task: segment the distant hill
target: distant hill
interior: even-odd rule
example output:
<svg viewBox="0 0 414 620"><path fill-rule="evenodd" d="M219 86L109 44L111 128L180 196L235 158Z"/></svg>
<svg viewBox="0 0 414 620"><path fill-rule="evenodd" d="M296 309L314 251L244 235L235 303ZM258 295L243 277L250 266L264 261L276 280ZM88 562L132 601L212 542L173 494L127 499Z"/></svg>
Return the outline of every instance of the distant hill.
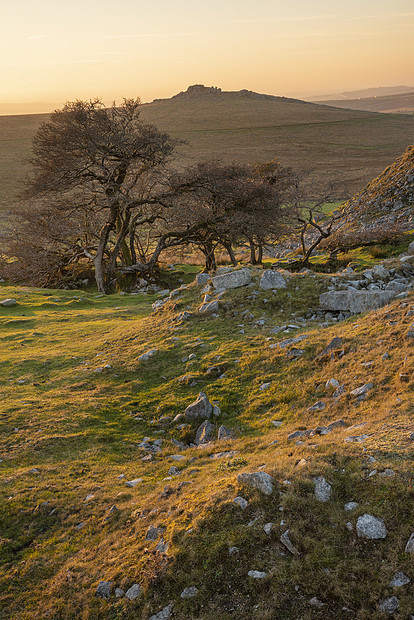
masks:
<svg viewBox="0 0 414 620"><path fill-rule="evenodd" d="M326 101L345 100L386 96L404 94L414 92L414 86L409 86L399 85L401 86L385 87L377 87L358 90L347 91L322 96L316 95L307 98L305 99L311 102L318 102L322 100Z"/></svg>
<svg viewBox="0 0 414 620"><path fill-rule="evenodd" d="M187 141L188 145L180 148L180 164L185 165L202 159L219 158L229 161L253 162L279 159L282 164L298 167L312 167L321 179L341 177L348 181L355 192L359 190L391 162L411 143L414 132L414 117L390 115L344 109L249 91L225 92L218 88L195 85L169 99L156 100L142 106L141 113L143 120L150 122L177 138ZM0 116L0 209L7 211L21 188L25 176L30 170L25 162L30 154L31 139L42 120L48 119L47 115L23 115L19 116Z"/></svg>
<svg viewBox="0 0 414 620"><path fill-rule="evenodd" d="M383 96L378 96L354 99L322 100L316 102L322 105L329 105L334 107L357 110L387 113L397 113L410 114L414 113L414 87L411 92L400 94L395 94Z"/></svg>

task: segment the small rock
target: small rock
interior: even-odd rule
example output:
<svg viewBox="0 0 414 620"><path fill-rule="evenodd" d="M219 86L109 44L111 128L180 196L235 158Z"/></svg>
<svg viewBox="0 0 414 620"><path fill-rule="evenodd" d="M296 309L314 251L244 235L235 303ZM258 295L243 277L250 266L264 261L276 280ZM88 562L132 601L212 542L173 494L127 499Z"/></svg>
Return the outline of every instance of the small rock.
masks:
<svg viewBox="0 0 414 620"><path fill-rule="evenodd" d="M103 518L103 523L107 523L113 520L118 516L120 511L119 510L114 504L108 511Z"/></svg>
<svg viewBox="0 0 414 620"><path fill-rule="evenodd" d="M410 579L402 572L399 572L395 574L390 583L390 587L401 587L410 583Z"/></svg>
<svg viewBox="0 0 414 620"><path fill-rule="evenodd" d="M152 357L156 354L158 350L156 349L151 349L137 358L137 361L146 361Z"/></svg>
<svg viewBox="0 0 414 620"><path fill-rule="evenodd" d="M262 579L267 577L267 573L255 570L252 570L248 571L248 576L255 579Z"/></svg>
<svg viewBox="0 0 414 620"><path fill-rule="evenodd" d="M230 440L232 437L232 431L223 425L219 427L218 434L218 440L221 441L226 440Z"/></svg>
<svg viewBox="0 0 414 620"><path fill-rule="evenodd" d="M318 477L314 479L315 490L314 491L315 498L319 501L323 502L327 502L330 498L332 492L332 488L330 484L326 481L324 477Z"/></svg>
<svg viewBox="0 0 414 620"><path fill-rule="evenodd" d="M115 590L115 596L118 598L122 597L124 594L124 590L122 588L118 587Z"/></svg>
<svg viewBox="0 0 414 620"><path fill-rule="evenodd" d="M264 529L265 533L269 535L270 534L273 527L273 523L272 522L268 522L270 523L266 523L263 527L263 531Z"/></svg>
<svg viewBox="0 0 414 620"><path fill-rule="evenodd" d="M207 443L211 440L214 430L214 425L209 422L209 420L205 420L197 429L195 438L194 443L197 445L202 445Z"/></svg>
<svg viewBox="0 0 414 620"><path fill-rule="evenodd" d="M372 383L368 383L364 385L352 391L351 390L351 395L355 396L356 397L361 396L365 394L370 390L372 389L373 385Z"/></svg>
<svg viewBox="0 0 414 620"><path fill-rule="evenodd" d="M291 541L289 537L289 528L288 530L282 534L280 538L280 542L285 546L291 554L299 557L300 553L295 547Z"/></svg>
<svg viewBox="0 0 414 620"><path fill-rule="evenodd" d="M155 614L150 617L149 620L167 620L170 618L173 606L174 605L170 604L162 609L162 610Z"/></svg>
<svg viewBox="0 0 414 620"><path fill-rule="evenodd" d="M194 586L191 586L186 588L182 591L180 596L182 599L191 598L195 597L198 593L198 589Z"/></svg>
<svg viewBox="0 0 414 620"><path fill-rule="evenodd" d="M309 604L317 608L322 608L325 604L316 597L312 597L314 598L310 599Z"/></svg>
<svg viewBox="0 0 414 620"><path fill-rule="evenodd" d="M244 510L246 509L248 505L248 501L240 496L238 496L232 500L234 504Z"/></svg>
<svg viewBox="0 0 414 620"><path fill-rule="evenodd" d="M357 533L358 537L367 539L372 540L378 539L382 539L386 538L387 534L387 530L383 520L375 517L366 513L358 518L356 526Z"/></svg>
<svg viewBox="0 0 414 620"><path fill-rule="evenodd" d="M239 554L239 548L235 546L229 548L229 555L234 556Z"/></svg>
<svg viewBox="0 0 414 620"><path fill-rule="evenodd" d="M359 504L355 502L352 501L345 504L344 509L346 511L351 511L355 510L358 506Z"/></svg>
<svg viewBox="0 0 414 620"><path fill-rule="evenodd" d="M166 529L163 527L156 527L152 525L147 529L145 540L149 540L154 541L158 539L164 531Z"/></svg>
<svg viewBox="0 0 414 620"><path fill-rule="evenodd" d="M141 587L137 584L135 583L127 590L125 595L130 601L135 600L141 595L142 591Z"/></svg>
<svg viewBox="0 0 414 620"><path fill-rule="evenodd" d="M318 410L322 410L326 408L326 404L322 401L319 401L317 402L306 410L308 412L316 411Z"/></svg>
<svg viewBox="0 0 414 620"><path fill-rule="evenodd" d="M4 307L11 307L17 305L17 301L16 299L8 298L9 299L5 299L0 302L0 305Z"/></svg>
<svg viewBox="0 0 414 620"><path fill-rule="evenodd" d="M271 382L267 382L269 383L263 383L259 388L260 390L264 390L268 389L271 385Z"/></svg>
<svg viewBox="0 0 414 620"><path fill-rule="evenodd" d="M113 583L114 582L101 581L98 585L95 594L96 597L105 599L109 599L111 594Z"/></svg>
<svg viewBox="0 0 414 620"><path fill-rule="evenodd" d="M406 553L413 553L414 551L414 531L410 536L410 537L406 545L405 550Z"/></svg>
<svg viewBox="0 0 414 620"><path fill-rule="evenodd" d="M131 488L135 487L137 485L142 482L142 480L141 478L137 478L126 482L125 485Z"/></svg>
<svg viewBox="0 0 414 620"><path fill-rule="evenodd" d="M399 607L399 603L398 599L394 596L387 598L381 600L379 606L379 611L384 612L390 615L392 615Z"/></svg>

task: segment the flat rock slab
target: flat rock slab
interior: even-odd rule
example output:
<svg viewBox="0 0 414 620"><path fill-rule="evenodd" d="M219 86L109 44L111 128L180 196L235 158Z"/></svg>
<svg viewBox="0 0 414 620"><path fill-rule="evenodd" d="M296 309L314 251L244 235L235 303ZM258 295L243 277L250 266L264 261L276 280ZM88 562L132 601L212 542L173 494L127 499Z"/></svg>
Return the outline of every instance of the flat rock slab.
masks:
<svg viewBox="0 0 414 620"><path fill-rule="evenodd" d="M363 291L352 290L354 291L330 291L321 294L319 299L320 307L325 310L332 311L336 311L349 312L353 314L357 314L371 310L380 308L390 302L397 294L393 291L383 291L379 290Z"/></svg>
<svg viewBox="0 0 414 620"><path fill-rule="evenodd" d="M212 278L212 282L214 289L218 290L233 289L248 285L251 281L251 273L249 269L238 269L240 270L233 271L216 276Z"/></svg>

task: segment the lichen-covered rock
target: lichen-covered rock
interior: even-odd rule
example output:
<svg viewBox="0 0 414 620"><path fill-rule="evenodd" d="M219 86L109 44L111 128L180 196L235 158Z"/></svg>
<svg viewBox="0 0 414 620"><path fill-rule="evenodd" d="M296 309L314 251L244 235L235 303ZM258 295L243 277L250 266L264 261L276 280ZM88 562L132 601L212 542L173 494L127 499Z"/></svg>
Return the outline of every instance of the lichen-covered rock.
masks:
<svg viewBox="0 0 414 620"><path fill-rule="evenodd" d="M286 288L286 281L284 277L277 271L271 270L265 270L260 280L260 288L264 290L270 290L282 288Z"/></svg>
<svg viewBox="0 0 414 620"><path fill-rule="evenodd" d="M326 481L324 477L318 477L314 479L314 484L315 488L314 493L316 499L321 502L325 502L329 501L332 492L332 488L330 484Z"/></svg>
<svg viewBox="0 0 414 620"><path fill-rule="evenodd" d="M378 539L382 539L386 538L387 534L387 530L384 521L366 513L358 518L356 526L357 533L358 537L373 540Z"/></svg>
<svg viewBox="0 0 414 620"><path fill-rule="evenodd" d="M245 268L218 275L212 278L212 282L214 289L219 290L232 289L237 288L248 285L251 281L251 275L250 270Z"/></svg>
<svg viewBox="0 0 414 620"><path fill-rule="evenodd" d="M269 495L273 492L273 479L270 475L265 472L255 472L253 473L242 473L238 475L238 483L245 485L250 486L257 489L264 494Z"/></svg>
<svg viewBox="0 0 414 620"><path fill-rule="evenodd" d="M396 293L393 291L378 290L360 291L354 290L348 291L329 291L321 294L319 299L320 307L325 310L332 311L336 311L349 312L353 314L357 314L371 310L380 308L389 303L394 298Z"/></svg>

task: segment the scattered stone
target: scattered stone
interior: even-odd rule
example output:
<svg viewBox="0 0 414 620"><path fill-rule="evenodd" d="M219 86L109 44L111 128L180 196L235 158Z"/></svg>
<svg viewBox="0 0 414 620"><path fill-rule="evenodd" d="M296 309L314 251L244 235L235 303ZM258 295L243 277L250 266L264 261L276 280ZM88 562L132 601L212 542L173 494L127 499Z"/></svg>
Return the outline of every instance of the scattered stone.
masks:
<svg viewBox="0 0 414 620"><path fill-rule="evenodd" d="M101 581L98 585L95 594L95 596L99 598L108 599L110 598L113 584L113 582L103 581Z"/></svg>
<svg viewBox="0 0 414 620"><path fill-rule="evenodd" d="M16 299L8 298L9 299L5 299L0 302L0 305L4 307L11 307L17 305L17 301Z"/></svg>
<svg viewBox="0 0 414 620"><path fill-rule="evenodd" d="M325 604L316 597L312 597L314 598L310 599L309 604L317 608L322 608Z"/></svg>
<svg viewBox="0 0 414 620"><path fill-rule="evenodd" d="M248 576L255 579L262 579L267 577L267 573L255 570L252 570L248 571Z"/></svg>
<svg viewBox="0 0 414 620"><path fill-rule="evenodd" d="M346 511L352 511L356 509L359 505L358 503L352 501L345 504L344 509Z"/></svg>
<svg viewBox="0 0 414 620"><path fill-rule="evenodd" d="M351 391L351 395L357 397L361 396L365 394L373 388L373 384L372 383L368 383L361 386Z"/></svg>
<svg viewBox="0 0 414 620"><path fill-rule="evenodd" d="M185 320L189 320L191 317L192 315L193 314L187 311L185 311L177 315L176 319L178 323L179 322Z"/></svg>
<svg viewBox="0 0 414 620"><path fill-rule="evenodd" d="M185 588L182 592L180 596L182 599L191 598L195 597L198 593L198 589L194 586L190 586L190 587Z"/></svg>
<svg viewBox="0 0 414 620"><path fill-rule="evenodd" d="M141 595L142 591L141 587L137 584L135 583L127 590L125 595L130 601L135 600Z"/></svg>
<svg viewBox="0 0 414 620"><path fill-rule="evenodd" d="M239 554L239 548L235 546L229 548L229 555L234 556Z"/></svg>
<svg viewBox="0 0 414 620"><path fill-rule="evenodd" d="M205 420L197 429L195 438L194 442L196 445L200 445L204 444L209 443L212 437L214 430L214 425L209 422L209 420Z"/></svg>
<svg viewBox="0 0 414 620"><path fill-rule="evenodd" d="M216 405L213 406L212 414L217 417L220 416L221 412L221 409Z"/></svg>
<svg viewBox="0 0 414 620"><path fill-rule="evenodd" d="M262 472L246 473L242 473L238 475L238 480L239 484L243 484L257 489L264 494L269 495L273 492L273 479L270 475L265 472L261 471Z"/></svg>
<svg viewBox="0 0 414 620"><path fill-rule="evenodd" d="M304 334L301 335L293 338L286 339L277 343L270 345L270 349L278 347L282 349L284 349L289 346L295 344L296 344L308 338L308 335Z"/></svg>
<svg viewBox="0 0 414 620"><path fill-rule="evenodd" d="M209 281L210 279L210 275L207 273L199 273L196 275L196 279L197 285L202 286L206 285Z"/></svg>
<svg viewBox="0 0 414 620"><path fill-rule="evenodd" d="M390 587L401 587L410 583L410 579L402 572L397 572L393 577L390 583Z"/></svg>
<svg viewBox="0 0 414 620"><path fill-rule="evenodd" d="M156 540L161 536L165 529L164 527L156 527L152 525L150 525L146 533L145 540L155 541Z"/></svg>
<svg viewBox="0 0 414 620"><path fill-rule="evenodd" d="M118 587L115 590L115 594L116 598L119 598L123 596L124 594L124 590L122 588Z"/></svg>
<svg viewBox="0 0 414 620"><path fill-rule="evenodd" d="M152 357L156 354L158 350L156 349L152 349L148 351L140 356L139 356L137 361L146 361Z"/></svg>
<svg viewBox="0 0 414 620"><path fill-rule="evenodd" d="M141 478L137 478L126 482L125 485L131 488L135 487L138 484L142 482L142 480Z"/></svg>
<svg viewBox="0 0 414 620"><path fill-rule="evenodd" d="M222 452L211 454L209 458L211 459L226 458L233 458L240 452L236 451L224 451L226 452Z"/></svg>
<svg viewBox="0 0 414 620"><path fill-rule="evenodd" d="M338 337L334 337L331 341L327 346L322 352L318 354L317 358L321 359L328 356L332 359L339 351L342 347L342 339Z"/></svg>
<svg viewBox="0 0 414 620"><path fill-rule="evenodd" d="M269 290L282 288L286 288L286 281L284 277L277 271L271 270L265 270L260 280L260 288L264 290Z"/></svg>
<svg viewBox="0 0 414 620"><path fill-rule="evenodd" d="M165 607L157 613L153 615L148 619L150 620L167 620L170 618L173 607L173 605L171 604Z"/></svg>
<svg viewBox="0 0 414 620"><path fill-rule="evenodd" d="M209 314L218 313L219 311L219 304L218 300L214 300L202 304L199 308L198 310L199 314Z"/></svg>
<svg viewBox="0 0 414 620"><path fill-rule="evenodd" d="M414 551L414 531L410 536L410 537L406 545L405 550L406 553L413 553Z"/></svg>
<svg viewBox="0 0 414 620"><path fill-rule="evenodd" d="M207 397L205 393L200 392L198 396L197 400L190 404L185 410L184 414L186 419L188 420L205 419L209 419L213 410L213 408Z"/></svg>
<svg viewBox="0 0 414 620"><path fill-rule="evenodd" d="M181 472L177 467L173 466L171 466L167 473L167 476L173 476L180 475L181 473Z"/></svg>
<svg viewBox="0 0 414 620"><path fill-rule="evenodd" d="M271 532L273 527L273 523L271 522L267 523L266 523L263 527L264 532L269 535Z"/></svg>
<svg viewBox="0 0 414 620"><path fill-rule="evenodd" d="M269 383L263 383L259 388L260 390L264 390L268 389L271 385L271 382L267 382Z"/></svg>
<svg viewBox="0 0 414 620"><path fill-rule="evenodd" d="M322 410L326 408L326 404L322 401L319 401L317 402L306 410L306 412L311 412L313 411Z"/></svg>
<svg viewBox="0 0 414 620"><path fill-rule="evenodd" d="M226 440L230 440L232 437L232 431L223 425L222 424L219 428L218 433L218 440L221 441Z"/></svg>
<svg viewBox="0 0 414 620"><path fill-rule="evenodd" d="M399 603L398 599L394 596L387 598L381 600L379 606L379 611L384 612L390 615L392 615L399 607Z"/></svg>
<svg viewBox="0 0 414 620"><path fill-rule="evenodd" d="M383 520L375 517L366 513L358 518L356 525L356 529L358 537L367 539L372 540L378 539L382 539L386 538L387 534L387 530Z"/></svg>
<svg viewBox="0 0 414 620"><path fill-rule="evenodd" d="M244 510L246 509L248 505L248 501L240 496L238 496L232 500L234 504Z"/></svg>
<svg viewBox="0 0 414 620"><path fill-rule="evenodd" d="M103 518L102 523L107 523L112 521L118 516L120 512L118 508L114 505L108 510L108 511Z"/></svg>
<svg viewBox="0 0 414 620"><path fill-rule="evenodd" d="M169 546L167 542L166 543L162 537L161 540L157 543L156 547L156 551L157 551L162 554L166 554Z"/></svg>
<svg viewBox="0 0 414 620"><path fill-rule="evenodd" d="M291 541L289 537L289 529L282 534L280 538L280 542L287 548L290 553L295 556L299 556L301 554L300 553L296 548Z"/></svg>
<svg viewBox="0 0 414 620"><path fill-rule="evenodd" d="M314 479L315 490L314 491L315 498L319 501L323 502L327 502L330 498L332 491L332 486L326 481L324 477L318 477Z"/></svg>

